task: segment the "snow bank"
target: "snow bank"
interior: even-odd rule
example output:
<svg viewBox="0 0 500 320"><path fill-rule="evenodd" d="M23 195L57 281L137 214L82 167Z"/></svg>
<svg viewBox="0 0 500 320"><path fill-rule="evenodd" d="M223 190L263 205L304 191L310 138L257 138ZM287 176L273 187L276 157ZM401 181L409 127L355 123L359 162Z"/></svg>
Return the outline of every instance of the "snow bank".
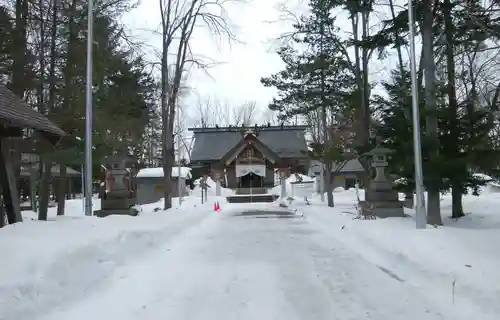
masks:
<svg viewBox="0 0 500 320"><path fill-rule="evenodd" d="M341 241L398 280L421 288L439 302L452 308L464 308L463 312L468 312L472 318L500 315L500 307L496 302L500 296L500 284L498 245L500 241L500 216L497 209L500 205L500 195L486 192L477 197L470 195L464 196L463 206L468 215L456 221L451 219L451 195L443 196L441 202L442 214L445 227L437 228L430 226L425 230L416 230L413 210L406 210L408 218L400 218L369 220L352 220L356 213L353 205L356 203L355 192L349 191L334 194L335 208L329 208L315 196L310 201L313 205L306 205L298 199L292 205L303 213L311 223L331 235L333 241Z"/></svg>
<svg viewBox="0 0 500 320"><path fill-rule="evenodd" d="M144 168L140 170L139 171L136 176L138 178L145 178L164 177L163 168L160 167L158 168ZM188 179L192 178L191 177L191 168L187 167L180 167L181 171L181 178ZM179 177L179 167L173 167L172 169L171 176L176 178Z"/></svg>
<svg viewBox="0 0 500 320"><path fill-rule="evenodd" d="M474 173L472 176L477 179L485 181L490 181L494 179L490 176L485 174L479 173Z"/></svg>
<svg viewBox="0 0 500 320"><path fill-rule="evenodd" d="M316 187L316 178L312 178L306 175L298 174L304 183L300 183L295 174L293 174L287 178L285 183L288 197L293 195L299 197L310 196L315 193ZM269 193L274 194L281 195L281 186L278 179L277 185L269 190Z"/></svg>
<svg viewBox="0 0 500 320"><path fill-rule="evenodd" d="M49 208L49 222L32 220L36 215L32 212L22 212L27 221L0 229L0 252L2 252L2 272L0 272L0 319L14 319L13 315L22 312L26 319L35 319L36 315L65 303L70 297L81 298L87 291L98 290L107 280L117 267L131 260L136 259L162 243L166 238L175 236L209 216L212 211L211 202L201 205L196 198L186 197L180 208L175 197L172 210L164 211L159 209L163 206L162 201L139 207L140 213L138 217L122 216L110 216L106 218L87 217L83 214L81 200L70 200L66 202L68 216L56 217L56 208ZM99 200L95 199L96 207L99 207Z"/></svg>

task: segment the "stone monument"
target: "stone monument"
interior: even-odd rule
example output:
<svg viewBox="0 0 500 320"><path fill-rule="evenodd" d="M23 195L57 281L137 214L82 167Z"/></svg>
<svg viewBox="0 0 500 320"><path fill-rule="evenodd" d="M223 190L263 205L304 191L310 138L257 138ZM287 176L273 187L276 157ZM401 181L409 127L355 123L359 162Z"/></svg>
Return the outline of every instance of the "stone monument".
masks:
<svg viewBox="0 0 500 320"><path fill-rule="evenodd" d="M106 168L105 191L101 201L101 210L95 211L95 215L99 217L105 217L112 214L136 216L139 212L133 207L136 203L135 195L132 188L131 173L130 167L131 167L133 163L129 157L116 155L105 158L102 166Z"/></svg>
<svg viewBox="0 0 500 320"><path fill-rule="evenodd" d="M387 160L392 150L381 147L376 147L364 155L371 157L371 165L375 170L376 174L374 179L370 183L369 188L365 194L365 202L372 206L376 216L381 218L394 217L404 217L403 203L399 201L397 191L393 189L393 183L388 177L387 171L388 164Z"/></svg>

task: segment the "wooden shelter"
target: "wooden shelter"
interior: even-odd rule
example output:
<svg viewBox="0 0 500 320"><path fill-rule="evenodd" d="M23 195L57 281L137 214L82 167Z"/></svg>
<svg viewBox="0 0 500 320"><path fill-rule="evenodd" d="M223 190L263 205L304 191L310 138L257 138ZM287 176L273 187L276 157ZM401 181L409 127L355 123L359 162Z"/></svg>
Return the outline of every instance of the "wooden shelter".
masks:
<svg viewBox="0 0 500 320"><path fill-rule="evenodd" d="M19 140L22 138L20 129L30 128L40 133L53 142L65 135L63 131L45 117L45 116L31 108L4 85L0 84L0 184L6 216L9 223L13 223L22 221L20 209L20 197L18 193L17 181L15 171L15 166L20 159L19 150ZM0 227L5 220L4 210L0 210Z"/></svg>

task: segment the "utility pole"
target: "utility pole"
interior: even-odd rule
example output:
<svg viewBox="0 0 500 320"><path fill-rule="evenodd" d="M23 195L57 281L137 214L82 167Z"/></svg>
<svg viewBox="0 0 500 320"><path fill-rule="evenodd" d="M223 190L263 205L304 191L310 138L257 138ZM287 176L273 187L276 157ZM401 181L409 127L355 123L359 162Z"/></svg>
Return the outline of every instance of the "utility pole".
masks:
<svg viewBox="0 0 500 320"><path fill-rule="evenodd" d="M417 81L415 43L414 14L413 9L412 0L408 0L409 23L410 37L410 51L411 73L412 95L412 103L414 150L415 172L416 196L416 203L415 207L416 215L416 229L426 229L426 213L424 201L423 175L421 147L420 126L420 119Z"/></svg>
<svg viewBox="0 0 500 320"><path fill-rule="evenodd" d="M92 208L92 198L93 194L92 185L93 180L92 177L92 96L93 98L92 73L93 66L92 57L93 35L93 0L88 0L88 19L87 42L87 52L86 97L85 124L85 199L85 216L92 216L93 213Z"/></svg>

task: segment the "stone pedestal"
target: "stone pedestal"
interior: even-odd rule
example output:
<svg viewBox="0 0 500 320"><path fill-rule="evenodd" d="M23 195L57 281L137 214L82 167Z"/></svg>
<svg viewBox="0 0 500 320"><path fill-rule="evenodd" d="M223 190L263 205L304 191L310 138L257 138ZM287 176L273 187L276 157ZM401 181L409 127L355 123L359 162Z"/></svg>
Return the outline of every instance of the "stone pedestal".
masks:
<svg viewBox="0 0 500 320"><path fill-rule="evenodd" d="M131 162L125 157L114 156L106 159L107 165L107 171L105 184L107 192L101 201L101 210L95 211L95 215L99 217L105 217L109 215L126 215L135 216L139 213L133 206L137 203L131 188L131 174L129 169L127 168Z"/></svg>
<svg viewBox="0 0 500 320"><path fill-rule="evenodd" d="M381 218L394 217L404 217L403 204L398 198L398 193L393 189L393 185L386 175L386 169L388 165L387 160L387 155L393 151L386 148L382 148L376 147L366 154L372 156L372 165L376 171L376 176L371 182L369 188L365 194L365 201L372 205L376 215Z"/></svg>
<svg viewBox="0 0 500 320"><path fill-rule="evenodd" d="M99 217L105 217L109 215L123 215L138 216L138 211L132 207L136 205L136 199L128 197L128 192L110 191L103 200L101 198L101 210L95 211L95 215Z"/></svg>

